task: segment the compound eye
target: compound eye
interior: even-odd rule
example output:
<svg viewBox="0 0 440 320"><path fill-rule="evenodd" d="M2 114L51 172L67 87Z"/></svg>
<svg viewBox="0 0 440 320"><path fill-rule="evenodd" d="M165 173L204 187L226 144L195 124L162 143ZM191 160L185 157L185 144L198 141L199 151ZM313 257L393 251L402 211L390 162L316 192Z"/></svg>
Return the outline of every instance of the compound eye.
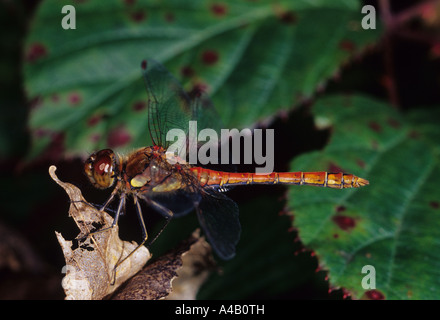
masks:
<svg viewBox="0 0 440 320"><path fill-rule="evenodd" d="M114 184L117 167L117 157L112 150L108 149L104 149L93 154L88 158L85 164L85 172L89 179L92 184L96 187L102 189L109 188Z"/></svg>
<svg viewBox="0 0 440 320"><path fill-rule="evenodd" d="M105 155L104 156L97 158L93 166L95 173L99 175L107 175L113 171L113 162L111 158L109 156Z"/></svg>

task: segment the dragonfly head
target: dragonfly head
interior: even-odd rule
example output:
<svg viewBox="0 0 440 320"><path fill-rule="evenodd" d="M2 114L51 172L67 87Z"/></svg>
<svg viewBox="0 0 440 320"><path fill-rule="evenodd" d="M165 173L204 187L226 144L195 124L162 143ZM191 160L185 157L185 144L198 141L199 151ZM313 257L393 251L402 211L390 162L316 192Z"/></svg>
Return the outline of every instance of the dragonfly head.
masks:
<svg viewBox="0 0 440 320"><path fill-rule="evenodd" d="M97 188L101 189L105 189L111 187L115 182L115 178L117 174L119 161L117 156L112 150L108 149L104 149L90 155L86 161L84 166L84 170L88 178L93 185Z"/></svg>

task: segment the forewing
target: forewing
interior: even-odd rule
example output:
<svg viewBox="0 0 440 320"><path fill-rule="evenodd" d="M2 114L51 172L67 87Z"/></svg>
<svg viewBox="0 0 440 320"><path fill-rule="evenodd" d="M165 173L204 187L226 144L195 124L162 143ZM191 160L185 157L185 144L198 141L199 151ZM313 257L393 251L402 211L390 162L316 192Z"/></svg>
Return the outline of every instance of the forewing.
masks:
<svg viewBox="0 0 440 320"><path fill-rule="evenodd" d="M209 96L204 90L204 88L196 85L190 92L189 96L191 100L191 106L194 115L197 120L198 130L199 131L207 128L215 130L220 138L221 130L224 127L222 122L220 116L216 110L212 101Z"/></svg>
<svg viewBox="0 0 440 320"><path fill-rule="evenodd" d="M189 146L190 140L190 135L193 134L191 142L198 148L201 144L212 143L218 148L219 143L221 136L222 123L218 114L214 106L207 93L204 85L195 84L187 93L182 87L178 80L162 65L154 60L143 61L142 66L142 71L148 96L148 125L151 137L154 143L165 148L169 148L170 142L166 138L167 133L172 129L177 129L182 130L185 135L186 139L181 140L181 145L179 144L178 149L192 150ZM199 133L205 129L211 129L209 141L197 141L199 137ZM189 126L189 121L196 121L195 125ZM211 135L212 131L216 131L214 135Z"/></svg>
<svg viewBox="0 0 440 320"><path fill-rule="evenodd" d="M142 72L148 96L148 123L150 134L155 144L166 148L170 144L165 138L170 129L181 129L187 136L188 130L188 125L190 120L194 120L195 116L191 98L183 89L180 84L166 68L154 60L144 60L142 64Z"/></svg>
<svg viewBox="0 0 440 320"><path fill-rule="evenodd" d="M225 195L219 192L212 190L203 190L203 195L201 200L196 207L199 222L203 229L211 245L221 259L228 260L234 257L236 252L236 246L239 240L241 233L241 228L239 220L239 212L237 204Z"/></svg>

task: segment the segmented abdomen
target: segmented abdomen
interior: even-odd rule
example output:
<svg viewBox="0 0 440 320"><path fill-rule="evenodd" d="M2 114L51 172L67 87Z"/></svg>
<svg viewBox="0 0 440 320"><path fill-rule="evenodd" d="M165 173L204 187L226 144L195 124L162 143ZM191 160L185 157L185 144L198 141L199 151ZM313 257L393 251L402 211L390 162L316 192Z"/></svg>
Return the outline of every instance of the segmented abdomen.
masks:
<svg viewBox="0 0 440 320"><path fill-rule="evenodd" d="M244 173L238 173L224 172L206 169L199 167L194 167L190 170L196 175L202 186L213 186L226 187L235 185L258 184L276 184L299 185L308 185L335 188L355 188L368 185L369 181L351 174L341 173L315 172L287 172L279 173L275 172L268 174Z"/></svg>

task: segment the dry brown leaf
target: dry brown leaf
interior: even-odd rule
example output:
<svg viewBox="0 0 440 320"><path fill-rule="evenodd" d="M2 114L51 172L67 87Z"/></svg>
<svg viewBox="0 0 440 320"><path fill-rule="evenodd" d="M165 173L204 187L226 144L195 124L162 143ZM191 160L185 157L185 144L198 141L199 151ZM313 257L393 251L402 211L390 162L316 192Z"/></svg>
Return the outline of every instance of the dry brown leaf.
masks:
<svg viewBox="0 0 440 320"><path fill-rule="evenodd" d="M195 299L195 295L199 288L206 278L212 266L213 260L211 253L211 248L204 238L200 238L200 231L196 230L190 238L182 243L179 247L148 265L119 289L112 298L116 300L154 300L166 298L171 294L170 298L179 298L184 297L188 299ZM197 262L206 262L200 263L196 268ZM175 278L182 275L182 279ZM173 294L174 290L178 293Z"/></svg>
<svg viewBox="0 0 440 320"><path fill-rule="evenodd" d="M212 270L216 269L216 264L212 254L211 246L207 243L204 236L192 245L189 251L185 252L182 256L182 267L177 271L178 276L172 281L172 292L165 298L169 300L195 300L197 293L202 285L206 280ZM192 235L196 236L197 234Z"/></svg>
<svg viewBox="0 0 440 320"><path fill-rule="evenodd" d="M66 294L66 299L101 299L112 293L123 283L139 271L151 257L147 248L143 246L117 267L115 278L114 266L137 247L137 243L122 241L118 236L118 226L109 230L94 234L80 241L78 248L72 249L73 241L66 241L60 233L56 232L57 238L63 251L66 262L64 270L66 274L62 282L63 287ZM77 240L88 235L98 227L105 228L112 226L113 218L105 212L97 210L84 199L79 189L71 184L60 181L55 173L56 167L51 165L49 172L53 180L63 188L69 196L71 204L69 214L74 220L80 230Z"/></svg>

